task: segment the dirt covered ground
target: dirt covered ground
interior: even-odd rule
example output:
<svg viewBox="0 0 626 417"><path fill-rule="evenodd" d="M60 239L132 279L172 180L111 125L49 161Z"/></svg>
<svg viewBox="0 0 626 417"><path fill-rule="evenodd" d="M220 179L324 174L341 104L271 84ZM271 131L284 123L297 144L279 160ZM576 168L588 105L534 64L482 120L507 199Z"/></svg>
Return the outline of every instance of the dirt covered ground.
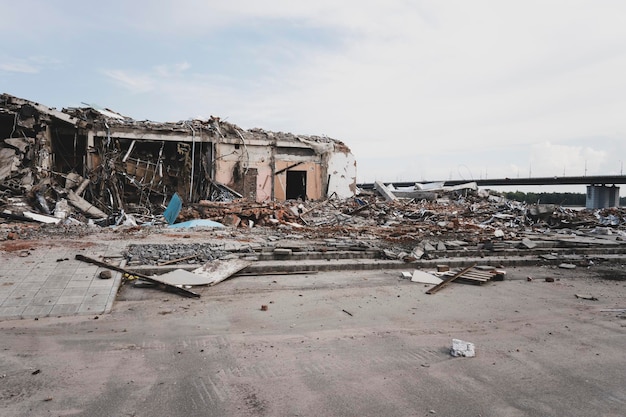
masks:
<svg viewBox="0 0 626 417"><path fill-rule="evenodd" d="M237 277L201 291L201 299L187 299L148 288L123 287L111 315L3 321L0 325L0 416L375 416L623 416L626 405L624 362L626 318L626 274L621 264L566 270L553 267L507 268L507 280L479 286L453 284L434 295L425 295L426 286L400 278L400 271L354 271L282 276ZM476 358L453 358L449 353L452 337L475 343ZM596 299L576 298L576 294Z"/></svg>

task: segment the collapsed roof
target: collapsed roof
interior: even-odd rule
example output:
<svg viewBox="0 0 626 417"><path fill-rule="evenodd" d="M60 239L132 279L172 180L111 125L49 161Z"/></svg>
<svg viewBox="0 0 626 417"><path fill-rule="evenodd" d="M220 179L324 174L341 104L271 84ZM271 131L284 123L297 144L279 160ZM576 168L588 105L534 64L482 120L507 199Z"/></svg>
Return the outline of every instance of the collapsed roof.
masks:
<svg viewBox="0 0 626 417"><path fill-rule="evenodd" d="M119 211L140 208L147 211L162 210L169 199L176 193L186 202L196 202L204 199L221 201L243 198L259 201L295 199L321 200L333 194L343 198L353 195L356 189L356 162L345 144L337 140L321 136L308 136L254 129L246 130L215 117L168 123L135 120L111 110L89 105L59 110L3 93L0 97L0 189L6 195L29 194L31 201L39 201L39 209L46 214L52 210L43 207L64 198L89 216L99 218Z"/></svg>

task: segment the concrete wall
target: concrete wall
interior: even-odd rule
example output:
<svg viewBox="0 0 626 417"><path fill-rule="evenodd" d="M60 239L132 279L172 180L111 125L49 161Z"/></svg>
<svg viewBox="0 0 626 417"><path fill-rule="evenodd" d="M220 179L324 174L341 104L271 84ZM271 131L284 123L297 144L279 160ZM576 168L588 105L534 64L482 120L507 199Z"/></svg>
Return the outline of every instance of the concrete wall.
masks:
<svg viewBox="0 0 626 417"><path fill-rule="evenodd" d="M304 162L293 168L283 172L275 176L275 187L274 185L275 197L278 200L286 200L287 174L288 171L302 171L306 172L306 200L319 200L323 198L323 186L322 179L325 172L319 162ZM276 161L276 170L277 172L294 164L294 161Z"/></svg>
<svg viewBox="0 0 626 417"><path fill-rule="evenodd" d="M331 175L327 186L328 190L327 197L335 193L340 199L348 198L354 196L356 191L356 181L357 175L355 158L351 153L345 152L334 152L328 157L327 168L327 175Z"/></svg>
<svg viewBox="0 0 626 417"><path fill-rule="evenodd" d="M245 175L247 169L257 169L256 188L256 194L255 199L258 201L266 201L271 199L271 164L272 154L271 147L267 146L249 145L225 143L216 143L215 168L215 180L220 183L227 185L237 191L238 186L241 181L240 178ZM247 182L251 180L246 177Z"/></svg>
<svg viewBox="0 0 626 417"><path fill-rule="evenodd" d="M223 142L216 144L215 167L215 180L241 192L240 178L245 175L246 168L257 170L255 199L260 202L272 199L285 200L287 188L287 171L306 171L306 199L313 200L324 199L329 173L332 177L330 183L337 195L343 198L353 195L354 191L350 191L350 184L356 182L356 177L354 157L350 154L345 152L332 153L321 155L305 146L284 146L284 143L275 148L273 142L269 141L248 141L245 147L241 144ZM333 167L333 172L329 171L326 164L327 159ZM285 170L277 175L272 174ZM252 180L246 177L246 181Z"/></svg>

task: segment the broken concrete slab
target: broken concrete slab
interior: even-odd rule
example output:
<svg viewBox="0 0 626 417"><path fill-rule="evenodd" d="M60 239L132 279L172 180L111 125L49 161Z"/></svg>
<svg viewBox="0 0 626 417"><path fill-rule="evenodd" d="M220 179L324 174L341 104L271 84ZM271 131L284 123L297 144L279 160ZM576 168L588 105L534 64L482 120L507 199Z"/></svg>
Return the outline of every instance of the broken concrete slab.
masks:
<svg viewBox="0 0 626 417"><path fill-rule="evenodd" d="M576 265L569 263L562 263L558 265L559 268L564 269L575 269L576 267Z"/></svg>
<svg viewBox="0 0 626 417"><path fill-rule="evenodd" d="M222 223L227 226L229 226L235 228L239 227L242 221L240 217L235 214L230 213L232 214L228 214L222 219Z"/></svg>
<svg viewBox="0 0 626 417"><path fill-rule="evenodd" d="M0 148L0 180L9 177L11 173L18 170L19 163L19 159L15 150L8 148Z"/></svg>
<svg viewBox="0 0 626 417"><path fill-rule="evenodd" d="M575 294L575 297L579 299L589 300L594 301L598 301L598 298L589 294Z"/></svg>
<svg viewBox="0 0 626 417"><path fill-rule="evenodd" d="M455 357L475 357L476 353L475 352L475 346L473 343L464 341L459 339L452 339L452 346L450 352L451 355Z"/></svg>
<svg viewBox="0 0 626 417"><path fill-rule="evenodd" d="M288 248L275 248L273 251L274 255L284 257L291 256L293 252L293 250Z"/></svg>
<svg viewBox="0 0 626 417"><path fill-rule="evenodd" d="M26 139L18 138L6 138L8 139L4 139L4 143L19 150L21 153L25 153L30 144Z"/></svg>
<svg viewBox="0 0 626 417"><path fill-rule="evenodd" d="M240 272L253 262L240 259L235 259L233 260L216 260L208 262L203 266L192 271L193 274L200 275L207 278L207 284L211 286L215 285L227 279L238 272Z"/></svg>
<svg viewBox="0 0 626 417"><path fill-rule="evenodd" d="M428 252L432 252L436 250L436 249L433 245L428 242L425 242L423 246L424 251Z"/></svg>
<svg viewBox="0 0 626 417"><path fill-rule="evenodd" d="M424 256L425 252L422 248L418 247L414 248L410 255L411 256L417 260L421 259Z"/></svg>
<svg viewBox="0 0 626 417"><path fill-rule="evenodd" d="M40 223L51 224L58 224L61 220L60 218L49 216L31 212L29 211L24 211L22 215L33 220Z"/></svg>
<svg viewBox="0 0 626 417"><path fill-rule="evenodd" d="M73 191L70 190L67 195L67 199L70 204L85 214L93 218L99 219L106 218L107 214L90 203L86 200L79 196Z"/></svg>
<svg viewBox="0 0 626 417"><path fill-rule="evenodd" d="M183 269L177 269L158 276L157 277L160 281L165 282L171 285L180 286L201 286L210 284L215 278L214 276L210 277L207 275L194 273Z"/></svg>
<svg viewBox="0 0 626 417"><path fill-rule="evenodd" d="M521 243L525 248L530 249L537 247L537 243L536 243L531 240L527 238L523 238Z"/></svg>
<svg viewBox="0 0 626 417"><path fill-rule="evenodd" d="M374 184L375 189L388 201L393 201L397 200L397 198L382 182L378 181L377 180Z"/></svg>
<svg viewBox="0 0 626 417"><path fill-rule="evenodd" d="M429 273L418 270L415 270L410 278L412 282L436 285L440 284L443 280L436 276Z"/></svg>

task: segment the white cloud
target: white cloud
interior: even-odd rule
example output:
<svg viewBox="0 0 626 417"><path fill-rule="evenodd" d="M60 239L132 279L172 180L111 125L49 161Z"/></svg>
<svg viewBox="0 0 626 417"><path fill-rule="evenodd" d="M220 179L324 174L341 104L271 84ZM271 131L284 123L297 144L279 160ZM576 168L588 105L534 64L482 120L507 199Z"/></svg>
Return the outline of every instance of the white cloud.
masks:
<svg viewBox="0 0 626 417"><path fill-rule="evenodd" d="M103 70L102 73L120 86L132 93L144 93L152 91L155 89L156 82L152 76L148 74L134 73L121 70Z"/></svg>
<svg viewBox="0 0 626 417"><path fill-rule="evenodd" d="M159 65L154 68L156 75L163 77L170 77L177 76L181 74L191 68L191 65L187 62L183 62L170 65Z"/></svg>
<svg viewBox="0 0 626 417"><path fill-rule="evenodd" d="M31 74L35 74L39 72L39 69L30 63L26 62L22 60L11 60L8 62L4 62L0 63L0 71L10 72L14 73Z"/></svg>
<svg viewBox="0 0 626 417"><path fill-rule="evenodd" d="M607 151L595 149L590 146L572 146L546 142L536 144L531 147L532 176L539 176L563 175L572 176L595 175L608 172L607 164L611 156Z"/></svg>
<svg viewBox="0 0 626 417"><path fill-rule="evenodd" d="M242 126L327 135L344 140L358 157L360 180L404 177L431 178L527 175L529 171L547 176L583 172L586 160L588 175L620 167L619 155L626 155L626 122L622 114L626 104L626 27L623 23L626 3L615 0L595 1L571 0L509 2L477 1L338 1L324 0L313 2L238 0L208 2L196 0L137 2L115 1L72 8L70 15L80 29L115 18L115 32L133 39L137 34L159 53L158 45L170 45L158 66L119 55L104 74L124 89L114 92L124 104L126 91L132 94L138 110L125 109L126 113L171 120L202 114L223 116ZM266 40L251 39L257 34L272 33ZM49 23L54 31L66 26Z"/></svg>

